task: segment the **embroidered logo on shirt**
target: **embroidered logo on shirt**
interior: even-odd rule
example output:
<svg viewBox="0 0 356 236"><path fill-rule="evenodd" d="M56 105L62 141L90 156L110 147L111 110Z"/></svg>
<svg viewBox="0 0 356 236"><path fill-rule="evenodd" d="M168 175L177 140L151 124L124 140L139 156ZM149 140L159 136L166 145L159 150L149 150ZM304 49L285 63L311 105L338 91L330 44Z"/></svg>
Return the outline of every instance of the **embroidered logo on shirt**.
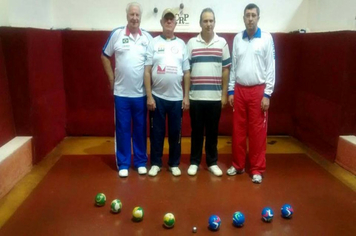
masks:
<svg viewBox="0 0 356 236"><path fill-rule="evenodd" d="M123 38L122 41L123 44L125 44L129 43L129 39L127 38Z"/></svg>

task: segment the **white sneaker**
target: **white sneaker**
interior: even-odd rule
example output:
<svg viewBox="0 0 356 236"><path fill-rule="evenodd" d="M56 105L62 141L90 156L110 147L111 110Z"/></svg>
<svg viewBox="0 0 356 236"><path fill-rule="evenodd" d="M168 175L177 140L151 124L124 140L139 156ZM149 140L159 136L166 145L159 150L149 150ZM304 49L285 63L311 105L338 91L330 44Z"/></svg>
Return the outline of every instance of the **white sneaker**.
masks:
<svg viewBox="0 0 356 236"><path fill-rule="evenodd" d="M169 167L169 169L172 173L173 176L180 176L181 174L181 169L180 171L179 167Z"/></svg>
<svg viewBox="0 0 356 236"><path fill-rule="evenodd" d="M198 169L198 165L197 165L191 164L193 165L190 165L187 172L189 176L190 175L192 176L196 175Z"/></svg>
<svg viewBox="0 0 356 236"><path fill-rule="evenodd" d="M226 174L227 172L227 175L234 176L232 175L241 174L245 172L245 171L244 169L240 170L238 170L233 166L232 166L227 170Z"/></svg>
<svg viewBox="0 0 356 236"><path fill-rule="evenodd" d="M149 171L148 174L150 176L156 176L160 170L160 167L156 165L153 165Z"/></svg>
<svg viewBox="0 0 356 236"><path fill-rule="evenodd" d="M262 176L258 174L254 174L256 175L253 175L252 180L252 182L258 184L262 183Z"/></svg>
<svg viewBox="0 0 356 236"><path fill-rule="evenodd" d="M209 170L216 176L222 176L222 172L220 168L216 165L213 165L209 167Z"/></svg>
<svg viewBox="0 0 356 236"><path fill-rule="evenodd" d="M128 170L126 169L121 169L123 170L119 170L119 176L123 178L126 177L128 177Z"/></svg>
<svg viewBox="0 0 356 236"><path fill-rule="evenodd" d="M147 168L145 167L138 167L137 171L138 169L138 174L142 175L147 174Z"/></svg>

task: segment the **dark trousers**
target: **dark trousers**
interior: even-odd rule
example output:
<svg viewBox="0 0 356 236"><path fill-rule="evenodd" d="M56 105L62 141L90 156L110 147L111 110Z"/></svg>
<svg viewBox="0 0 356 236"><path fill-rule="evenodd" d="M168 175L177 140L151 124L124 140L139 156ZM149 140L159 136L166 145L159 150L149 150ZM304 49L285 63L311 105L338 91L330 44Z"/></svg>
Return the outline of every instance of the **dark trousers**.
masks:
<svg viewBox="0 0 356 236"><path fill-rule="evenodd" d="M217 164L218 156L217 148L218 136L218 129L221 112L221 101L198 101L190 100L190 110L191 126L192 130L191 135L191 152L190 163L195 165L199 165L201 161L203 144L204 140L204 130L206 137L205 146L206 158L206 162L208 166L215 165Z"/></svg>
<svg viewBox="0 0 356 236"><path fill-rule="evenodd" d="M182 112L182 101L169 101L153 96L156 103L156 109L149 112L150 122L150 130L151 154L150 158L151 162L151 165L156 165L160 167L162 166L162 160L164 143L166 123L166 115L168 119L168 132L169 152L169 156L168 165L171 167L176 167L180 164L181 150L181 134Z"/></svg>

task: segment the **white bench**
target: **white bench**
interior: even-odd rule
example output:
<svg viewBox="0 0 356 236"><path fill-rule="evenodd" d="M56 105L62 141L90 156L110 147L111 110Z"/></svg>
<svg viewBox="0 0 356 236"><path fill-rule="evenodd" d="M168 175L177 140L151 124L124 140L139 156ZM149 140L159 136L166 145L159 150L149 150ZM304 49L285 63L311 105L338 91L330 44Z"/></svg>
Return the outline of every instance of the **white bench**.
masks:
<svg viewBox="0 0 356 236"><path fill-rule="evenodd" d="M1 147L0 148L0 199L8 193L16 184L20 180L32 169L32 137L26 137L16 137Z"/></svg>

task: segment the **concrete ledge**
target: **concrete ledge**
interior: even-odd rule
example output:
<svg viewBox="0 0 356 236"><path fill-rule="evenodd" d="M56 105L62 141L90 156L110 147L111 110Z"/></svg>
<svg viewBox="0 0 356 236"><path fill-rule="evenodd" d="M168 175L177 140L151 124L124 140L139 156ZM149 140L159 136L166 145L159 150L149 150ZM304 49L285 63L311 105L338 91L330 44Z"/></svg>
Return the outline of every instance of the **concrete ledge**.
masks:
<svg viewBox="0 0 356 236"><path fill-rule="evenodd" d="M347 135L349 136L340 136L339 138L337 152L336 159L336 163L345 169L356 175L356 136L352 135Z"/></svg>
<svg viewBox="0 0 356 236"><path fill-rule="evenodd" d="M15 186L17 182L25 176L32 168L32 137L16 137L1 147L0 148L0 199L4 196Z"/></svg>

